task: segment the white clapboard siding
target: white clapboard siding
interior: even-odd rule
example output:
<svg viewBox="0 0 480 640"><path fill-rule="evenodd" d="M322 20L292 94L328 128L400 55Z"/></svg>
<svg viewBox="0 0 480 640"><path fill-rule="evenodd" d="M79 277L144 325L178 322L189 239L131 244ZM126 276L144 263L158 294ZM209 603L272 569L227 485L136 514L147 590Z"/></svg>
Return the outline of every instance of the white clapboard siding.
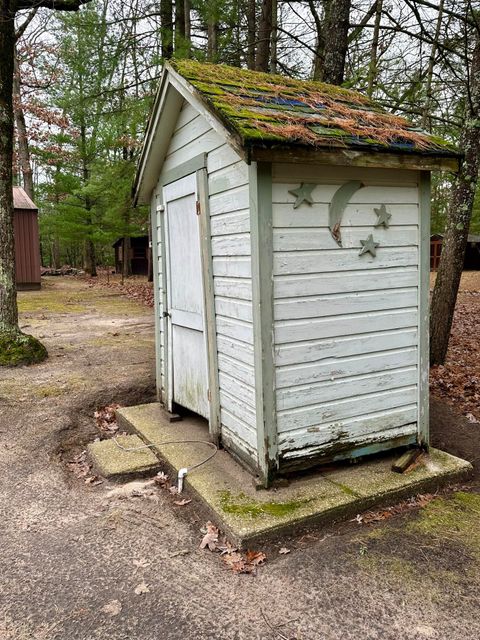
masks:
<svg viewBox="0 0 480 640"><path fill-rule="evenodd" d="M250 251L250 237L249 233L235 233L237 234L223 235L214 237L212 233L212 255L216 257L225 256L248 256Z"/></svg>
<svg viewBox="0 0 480 640"><path fill-rule="evenodd" d="M225 431L225 440L249 457L254 466L256 462L255 403L255 388L253 362L252 300L248 168L238 155L191 104L185 102L180 112L167 152L159 182L160 189L165 176L199 154L207 153L207 160L212 262L214 281L220 395L220 412L222 427ZM163 286L161 232L161 218L157 224L159 301ZM161 304L159 310L160 315L161 345L165 344L163 310ZM162 386L166 367L162 356Z"/></svg>
<svg viewBox="0 0 480 640"><path fill-rule="evenodd" d="M255 385L253 343L251 263L250 220L248 174L248 167L226 143L207 155L212 263L213 270L216 320L222 438L226 444L243 453L255 464L257 459L256 452Z"/></svg>
<svg viewBox="0 0 480 640"><path fill-rule="evenodd" d="M416 365L418 357L416 346L410 348L385 351L371 354L367 353L345 358L334 358L276 368L276 385L277 389L294 387L298 385L303 385L326 380L332 380L393 369Z"/></svg>
<svg viewBox="0 0 480 640"><path fill-rule="evenodd" d="M286 431L314 426L328 422L334 422L347 419L376 411L385 411L416 402L417 388L416 385L408 387L396 389L339 400L314 406L308 406L285 412L277 412L277 424L279 433Z"/></svg>
<svg viewBox="0 0 480 640"><path fill-rule="evenodd" d="M275 342L279 344L307 340L315 340L330 337L340 336L411 327L416 325L417 310L414 308L353 314L296 320L280 320L275 322Z"/></svg>
<svg viewBox="0 0 480 640"><path fill-rule="evenodd" d="M214 195L210 194L209 202L210 206L210 214L212 218L212 224L214 221L214 216L239 211L248 210L249 206L249 190L244 184L223 192L219 192Z"/></svg>
<svg viewBox="0 0 480 640"><path fill-rule="evenodd" d="M247 256L233 256L219 257L213 256L213 269L214 277L244 278L251 281L251 258Z"/></svg>
<svg viewBox="0 0 480 640"><path fill-rule="evenodd" d="M418 293L416 287L401 289L372 291L366 292L362 291L348 294L333 294L324 296L298 297L291 299L282 299L275 302L275 318L280 320L316 318L326 316L332 316L353 313L378 311L394 309L402 309L416 306Z"/></svg>
<svg viewBox="0 0 480 640"><path fill-rule="evenodd" d="M277 426L281 459L286 460L313 454L330 445L362 446L377 440L386 440L416 433L418 390L418 258L419 235L418 172L347 168L273 165L273 196L274 350ZM343 213L341 224L342 247L337 245L329 229L329 206L337 189L348 180L360 180L364 186L353 194ZM295 196L288 192L297 188L301 182L314 183L313 204L303 203L294 210ZM391 215L389 228L375 227L377 216L375 212L383 203ZM378 245L376 255L359 255L362 242L371 234Z"/></svg>
<svg viewBox="0 0 480 640"><path fill-rule="evenodd" d="M414 186L399 186L394 188L386 186L376 186L371 185L360 189L350 198L350 204L370 204L377 207L381 204L388 206L394 204L418 204L418 187ZM313 205L303 204L303 208L308 207L314 211L317 204L329 204L340 185L338 184L319 184L312 191ZM299 187L298 183L278 184L274 183L272 187L274 205L288 203L294 204L296 197L289 192Z"/></svg>
<svg viewBox="0 0 480 640"><path fill-rule="evenodd" d="M273 205L273 224L275 228L328 228L328 204L324 203L301 207L296 210L292 209L292 204L278 204ZM378 204L347 204L342 217L342 233L351 226L356 227L366 226L372 228L377 222L377 216L374 209L378 208ZM409 204L402 204L392 203L387 208L387 212L391 214L390 228L395 228L402 225L418 225L418 216L417 209Z"/></svg>
<svg viewBox="0 0 480 640"><path fill-rule="evenodd" d="M272 178L274 182L287 183L294 181L300 182L324 184L334 184L338 186L350 180L359 180L366 185L407 186L415 188L418 180L418 173L407 170L394 170L377 168L373 169L357 167L344 167L324 165L281 163L274 163L272 169Z"/></svg>
<svg viewBox="0 0 480 640"><path fill-rule="evenodd" d="M219 360L223 358L227 359L229 357L234 365L238 364L238 366L247 365L251 370L253 375L253 361L254 357L253 348L253 344L223 335L222 335L217 328L217 342L218 356Z"/></svg>
<svg viewBox="0 0 480 640"><path fill-rule="evenodd" d="M277 396L277 410L282 411L325 402L331 402L345 398L412 385L416 383L418 373L416 367L412 366L407 368L378 372L367 375L357 376L349 378L342 378L332 381L328 380L320 383L279 389Z"/></svg>
<svg viewBox="0 0 480 640"><path fill-rule="evenodd" d="M416 422L418 414L417 408L414 404L409 406L404 406L385 412L384 411L341 421L279 434L278 445L283 458L289 459L304 455L306 449L311 454L333 441L339 444L349 442L361 441L364 446L379 439L383 440L406 435L414 435L417 429Z"/></svg>
<svg viewBox="0 0 480 640"><path fill-rule="evenodd" d="M252 297L252 293L251 284L248 278L231 278L217 276L215 280L215 294L222 297L230 297L234 291L236 297L241 300L247 300L251 301Z"/></svg>
<svg viewBox="0 0 480 640"><path fill-rule="evenodd" d="M212 237L235 234L248 233L250 228L250 218L248 210L241 210L218 215L212 216L211 221L211 231Z"/></svg>
<svg viewBox="0 0 480 640"><path fill-rule="evenodd" d="M326 273L279 275L274 278L274 295L276 301L282 298L291 298L320 295L366 291L375 291L379 289L392 289L418 286L418 270L416 265L409 267L396 267L384 269L378 268L374 270L363 269L352 271L347 274L342 272Z"/></svg>
<svg viewBox="0 0 480 640"><path fill-rule="evenodd" d="M320 340L307 340L300 342L282 344L275 347L275 360L277 367L315 362L320 362L342 357L344 358L389 350L394 346L397 348L414 347L418 344L418 331L416 326L412 328L370 333L343 337L337 337Z"/></svg>
<svg viewBox="0 0 480 640"><path fill-rule="evenodd" d="M351 227L345 226L342 230L342 245L343 249L352 248L357 248L357 255L362 246L360 240L365 240L371 233L374 241L379 243L381 247L405 247L418 245L418 227L412 225L395 227L374 229L370 226ZM286 229L273 229L273 251L300 251L334 249L338 247L328 228L290 228Z"/></svg>
<svg viewBox="0 0 480 640"><path fill-rule="evenodd" d="M377 268L418 266L418 247L410 246L408 247L377 247L376 257L369 254L359 255L359 248L343 248L334 249L330 248L296 252L275 252L274 257L274 275L298 274L307 273L312 274L321 272L326 273L332 272L362 270L368 267Z"/></svg>

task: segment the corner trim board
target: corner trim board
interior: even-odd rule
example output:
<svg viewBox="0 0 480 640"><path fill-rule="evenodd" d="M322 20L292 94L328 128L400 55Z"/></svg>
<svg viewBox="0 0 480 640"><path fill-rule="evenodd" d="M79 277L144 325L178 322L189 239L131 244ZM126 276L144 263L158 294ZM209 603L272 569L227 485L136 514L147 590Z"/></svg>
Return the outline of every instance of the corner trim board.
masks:
<svg viewBox="0 0 480 640"><path fill-rule="evenodd" d="M429 443L429 312L430 260L430 220L431 194L430 173L426 171L421 171L419 181L419 234L420 242L419 253L420 257L419 272L419 299L418 322L419 345L418 349L419 359L418 363L419 373L418 396L418 436L419 444L428 447Z"/></svg>
<svg viewBox="0 0 480 640"><path fill-rule="evenodd" d="M276 419L274 361L273 270L272 198L272 167L270 163L253 163L249 167L251 247L252 253L252 288L254 343L256 401L257 425L257 445L259 470L265 486L269 485L278 468L278 453Z"/></svg>

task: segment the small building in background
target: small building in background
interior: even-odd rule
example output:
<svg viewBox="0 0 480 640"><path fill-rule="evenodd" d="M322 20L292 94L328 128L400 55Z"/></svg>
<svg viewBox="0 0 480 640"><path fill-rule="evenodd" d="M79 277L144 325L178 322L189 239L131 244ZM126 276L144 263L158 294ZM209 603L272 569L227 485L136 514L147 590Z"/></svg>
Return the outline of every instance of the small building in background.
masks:
<svg viewBox="0 0 480 640"><path fill-rule="evenodd" d="M41 270L40 245L38 219L38 209L22 187L13 187L15 252L17 289L22 290L37 289L41 288Z"/></svg>
<svg viewBox="0 0 480 640"><path fill-rule="evenodd" d="M470 234L468 236L463 269L466 270L480 270L480 235ZM431 271L438 271L444 236L441 234L433 234L430 238L430 267Z"/></svg>
<svg viewBox="0 0 480 640"><path fill-rule="evenodd" d="M130 237L130 247L131 275L148 275L149 267L149 241L148 234L144 236L134 237ZM115 273L122 273L124 256L124 237L120 238L112 245L115 252Z"/></svg>

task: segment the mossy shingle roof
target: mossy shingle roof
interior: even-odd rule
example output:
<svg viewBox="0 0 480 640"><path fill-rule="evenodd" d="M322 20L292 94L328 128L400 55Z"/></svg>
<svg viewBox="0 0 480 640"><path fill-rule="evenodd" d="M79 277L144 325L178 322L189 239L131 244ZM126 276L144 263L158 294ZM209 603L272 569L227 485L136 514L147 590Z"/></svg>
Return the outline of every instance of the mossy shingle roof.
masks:
<svg viewBox="0 0 480 640"><path fill-rule="evenodd" d="M360 93L324 83L293 79L282 76L188 60L172 61L171 66L197 90L206 105L240 141L244 147L298 146L324 148L355 148L360 150L383 151L441 156L458 156L454 147L442 139L427 133L415 127L406 119L386 112L383 108Z"/></svg>

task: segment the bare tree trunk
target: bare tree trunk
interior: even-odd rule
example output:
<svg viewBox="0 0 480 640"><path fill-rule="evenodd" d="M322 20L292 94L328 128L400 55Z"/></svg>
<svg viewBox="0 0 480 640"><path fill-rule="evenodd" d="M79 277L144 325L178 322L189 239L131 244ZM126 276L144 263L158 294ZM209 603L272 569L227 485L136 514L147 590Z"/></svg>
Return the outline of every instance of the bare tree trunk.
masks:
<svg viewBox="0 0 480 640"><path fill-rule="evenodd" d="M33 200L34 196L33 176L31 164L26 124L22 103L21 92L21 88L20 67L15 46L14 63L13 92L14 110L15 122L17 131L18 149L19 162L23 180L23 186L28 196Z"/></svg>
<svg viewBox="0 0 480 640"><path fill-rule="evenodd" d="M248 69L255 69L256 29L256 0L247 0L247 65Z"/></svg>
<svg viewBox="0 0 480 640"><path fill-rule="evenodd" d="M161 0L160 3L161 38L161 54L164 59L170 59L173 55L173 9L172 0Z"/></svg>
<svg viewBox="0 0 480 640"><path fill-rule="evenodd" d="M331 0L328 9L325 20L324 39L325 37L325 48L322 80L328 83L338 85L342 84L344 77L345 64L348 45L348 35L350 12L351 0Z"/></svg>
<svg viewBox="0 0 480 640"><path fill-rule="evenodd" d="M312 74L313 80L321 80L323 73L324 53L325 45L323 29L323 24L317 11L315 4L313 0L309 0L309 7L316 26L316 30L315 57L313 63L313 67Z"/></svg>
<svg viewBox="0 0 480 640"><path fill-rule="evenodd" d="M124 236L122 246L123 259L122 262L122 284L124 279L131 275L131 240L129 236Z"/></svg>
<svg viewBox="0 0 480 640"><path fill-rule="evenodd" d="M272 0L262 0L258 32L258 40L255 65L255 69L259 71L268 72L270 65L270 54L272 25Z"/></svg>
<svg viewBox="0 0 480 640"><path fill-rule="evenodd" d="M378 51L380 29L383 5L383 0L376 0L375 17L373 36L372 40L370 61L368 73L367 92L368 97L372 97L375 82L377 75Z"/></svg>
<svg viewBox="0 0 480 640"><path fill-rule="evenodd" d="M185 30L185 38L189 48L190 53L191 39L191 4L190 0L184 0L184 8Z"/></svg>
<svg viewBox="0 0 480 640"><path fill-rule="evenodd" d="M216 13L212 9L212 15L210 15L208 19L207 32L207 60L210 62L216 62L218 58L218 23Z"/></svg>
<svg viewBox="0 0 480 640"><path fill-rule="evenodd" d="M277 0L272 0L272 22L271 45L271 50L270 73L278 73L278 4Z"/></svg>
<svg viewBox="0 0 480 640"><path fill-rule="evenodd" d="M0 49L1 53L0 62L0 332L19 332L18 323L18 312L16 296L15 267L15 254L13 220L12 171L14 125L13 102L12 98L13 86L15 33L14 28L14 4L12 0L0 0Z"/></svg>
<svg viewBox="0 0 480 640"><path fill-rule="evenodd" d="M436 27L434 39L432 45L427 72L426 85L426 98L423 110L421 124L423 128L426 128L429 121L430 114L433 96L432 93L432 85L433 75L441 27L443 16L444 0L440 0Z"/></svg>
<svg viewBox="0 0 480 640"><path fill-rule="evenodd" d="M462 272L474 198L478 180L480 152L480 34L476 31L476 42L469 75L469 95L467 101L467 109L460 147L465 151L465 157L455 181L450 199L446 233L444 239L440 263L433 293L430 316L430 330L431 334L430 355L431 364L443 364L446 356L453 318L455 305Z"/></svg>

